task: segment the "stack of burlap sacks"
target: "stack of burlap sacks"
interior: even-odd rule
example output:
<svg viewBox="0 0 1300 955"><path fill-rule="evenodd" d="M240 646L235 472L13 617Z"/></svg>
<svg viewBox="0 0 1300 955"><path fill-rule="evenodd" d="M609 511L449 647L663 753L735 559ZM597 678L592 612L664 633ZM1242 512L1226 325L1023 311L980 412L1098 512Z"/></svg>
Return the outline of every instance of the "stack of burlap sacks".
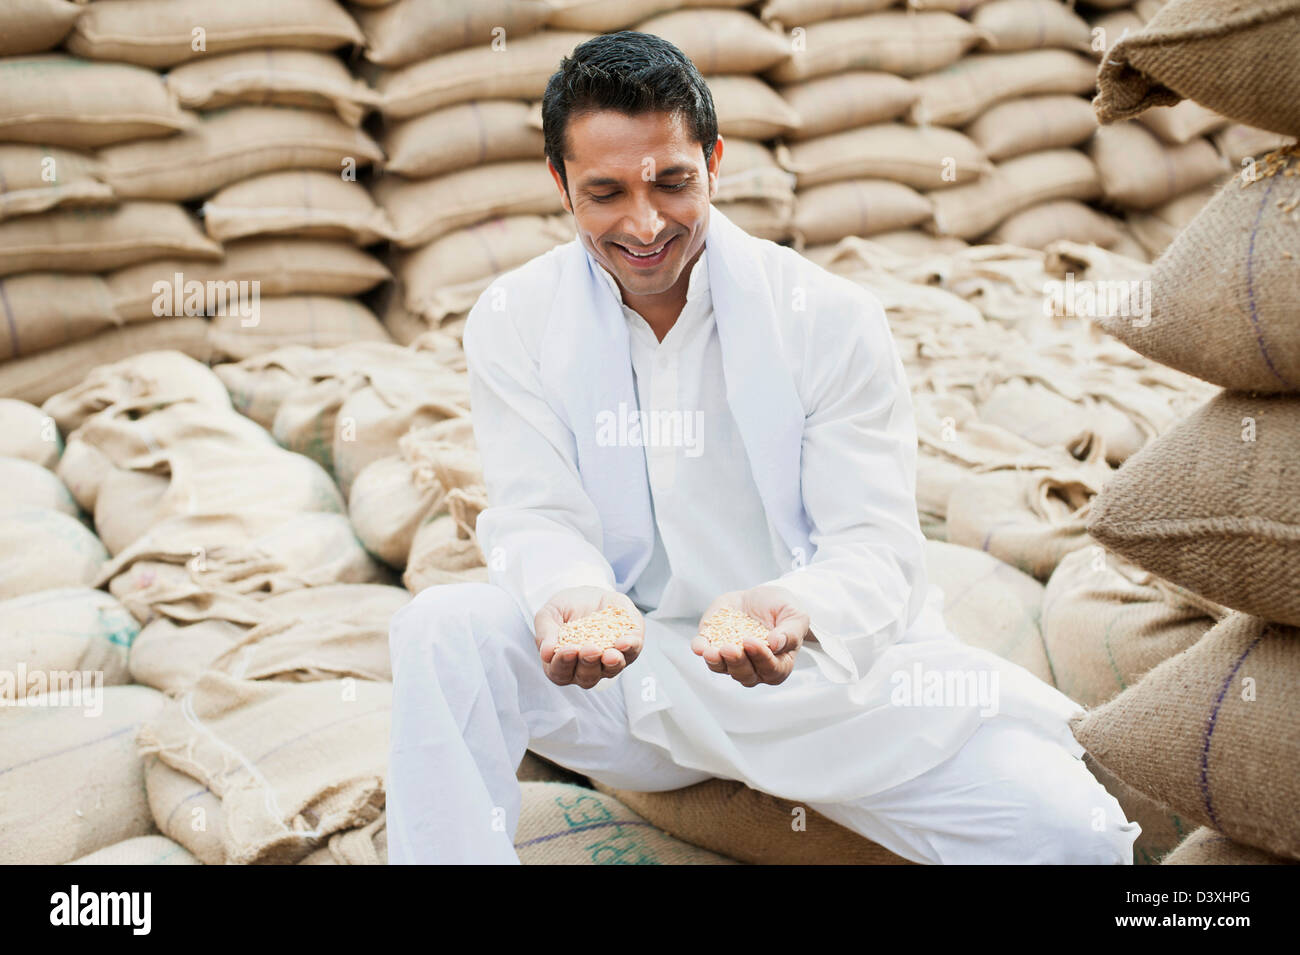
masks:
<svg viewBox="0 0 1300 955"><path fill-rule="evenodd" d="M4 282L11 332L0 349L0 395L38 402L78 381L89 366L155 349L175 348L202 360L240 358L289 342L326 345L356 340L390 340L373 315L353 298L389 277L384 265L361 248L387 237L388 226L357 174L383 155L359 125L376 98L333 51L363 39L355 22L335 0L287 0L282 3L132 0L81 6L61 0L21 0L0 11L2 93L0 97L0 281Z"/></svg>

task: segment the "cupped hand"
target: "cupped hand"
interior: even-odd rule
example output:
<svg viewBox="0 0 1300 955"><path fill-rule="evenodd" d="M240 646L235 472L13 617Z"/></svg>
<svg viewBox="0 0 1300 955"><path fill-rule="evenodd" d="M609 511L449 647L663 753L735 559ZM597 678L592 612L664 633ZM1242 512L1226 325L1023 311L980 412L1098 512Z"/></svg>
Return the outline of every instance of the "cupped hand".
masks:
<svg viewBox="0 0 1300 955"><path fill-rule="evenodd" d="M602 679L613 678L635 660L643 646L644 634L644 619L634 603L625 594L594 586L582 586L559 591L538 611L534 623L535 639L546 674L557 685L575 684L586 689L592 688ZM619 606L626 610L635 625L633 631L610 647L603 650L593 644L557 647L561 625L611 606Z"/></svg>
<svg viewBox="0 0 1300 955"><path fill-rule="evenodd" d="M701 619L701 627L718 609L729 608L744 613L756 619L768 630L765 640L746 635L743 646L714 646L700 633L692 642L692 650L704 659L711 671L727 674L746 687L762 684L778 685L788 678L794 667L795 656L809 634L809 616L797 608L793 594L783 587L768 584L742 591L732 591L719 596L706 610Z"/></svg>

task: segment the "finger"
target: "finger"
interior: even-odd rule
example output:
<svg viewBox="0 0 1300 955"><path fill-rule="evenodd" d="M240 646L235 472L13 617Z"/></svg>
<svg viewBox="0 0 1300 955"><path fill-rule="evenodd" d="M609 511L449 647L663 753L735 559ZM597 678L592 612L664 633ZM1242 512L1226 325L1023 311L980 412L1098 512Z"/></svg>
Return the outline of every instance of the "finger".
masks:
<svg viewBox="0 0 1300 955"><path fill-rule="evenodd" d="M577 665L574 676L574 682L585 689L590 689L601 679L601 661L602 651L598 648L588 644L583 646L579 652Z"/></svg>
<svg viewBox="0 0 1300 955"><path fill-rule="evenodd" d="M612 678L618 675L627 665L624 655L614 648L607 648L600 657L602 678Z"/></svg>
<svg viewBox="0 0 1300 955"><path fill-rule="evenodd" d="M734 679L746 686L753 686L759 681L753 666L743 648L733 645L727 645L720 650L729 674Z"/></svg>
<svg viewBox="0 0 1300 955"><path fill-rule="evenodd" d="M798 650L801 646L807 630L807 619L799 615L779 621L775 627L768 634L767 643L774 653L791 652Z"/></svg>
<svg viewBox="0 0 1300 955"><path fill-rule="evenodd" d="M554 653L558 638L561 623L553 607L548 605L539 612L535 620L535 640L544 663L549 663Z"/></svg>
<svg viewBox="0 0 1300 955"><path fill-rule="evenodd" d="M747 657L759 679L767 683L769 678L776 675L779 671L777 663L777 655L773 653L767 642L756 637L747 636L744 640L744 649Z"/></svg>
<svg viewBox="0 0 1300 955"><path fill-rule="evenodd" d="M555 683L559 685L566 685L573 682L578 658L578 648L571 646L565 646L556 650L547 668L548 677Z"/></svg>
<svg viewBox="0 0 1300 955"><path fill-rule="evenodd" d="M706 644L702 656L710 670L716 673L727 673L726 663L722 658L718 648L710 644Z"/></svg>
<svg viewBox="0 0 1300 955"><path fill-rule="evenodd" d="M701 635L697 634L693 639L691 643L691 650L698 656L703 656L706 650L710 645L706 638Z"/></svg>

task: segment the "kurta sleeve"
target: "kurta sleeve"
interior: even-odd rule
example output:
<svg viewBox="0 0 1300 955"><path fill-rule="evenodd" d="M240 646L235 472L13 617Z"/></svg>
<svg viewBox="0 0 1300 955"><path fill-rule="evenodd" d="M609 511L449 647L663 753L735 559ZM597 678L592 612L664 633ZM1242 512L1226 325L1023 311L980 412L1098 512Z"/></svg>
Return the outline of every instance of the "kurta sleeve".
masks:
<svg viewBox="0 0 1300 955"><path fill-rule="evenodd" d="M616 590L614 573L599 547L602 531L599 514L583 488L576 464L576 447L572 432L544 398L537 364L528 353L508 311L492 311L487 294L471 310L464 332L474 433L482 459L489 506L477 517L476 532L489 568L489 580L509 592L532 628L537 611L559 590L588 584Z"/></svg>
<svg viewBox="0 0 1300 955"><path fill-rule="evenodd" d="M924 606L928 588L922 535L916 508L916 426L906 376L881 304L868 294L853 323L836 322L835 341L812 341L806 367L808 402L802 446L801 484L814 552L810 560L772 581L790 590L810 620L810 630L816 640L803 646L831 681L852 683L866 673L882 648L901 640Z"/></svg>

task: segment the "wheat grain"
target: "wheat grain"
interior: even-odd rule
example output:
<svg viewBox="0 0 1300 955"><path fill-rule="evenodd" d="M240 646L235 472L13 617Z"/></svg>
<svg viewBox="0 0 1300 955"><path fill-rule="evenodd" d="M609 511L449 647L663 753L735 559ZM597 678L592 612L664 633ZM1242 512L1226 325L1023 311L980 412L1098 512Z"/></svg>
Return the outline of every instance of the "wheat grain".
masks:
<svg viewBox="0 0 1300 955"><path fill-rule="evenodd" d="M751 635L764 642L770 629L753 617L740 611L729 608L721 608L703 622L700 633L711 645L717 647L729 645L743 646L745 636Z"/></svg>
<svg viewBox="0 0 1300 955"><path fill-rule="evenodd" d="M635 632L635 623L630 613L622 606L609 606L593 613L562 624L557 641L556 647L591 645L603 650L614 646L619 641Z"/></svg>

